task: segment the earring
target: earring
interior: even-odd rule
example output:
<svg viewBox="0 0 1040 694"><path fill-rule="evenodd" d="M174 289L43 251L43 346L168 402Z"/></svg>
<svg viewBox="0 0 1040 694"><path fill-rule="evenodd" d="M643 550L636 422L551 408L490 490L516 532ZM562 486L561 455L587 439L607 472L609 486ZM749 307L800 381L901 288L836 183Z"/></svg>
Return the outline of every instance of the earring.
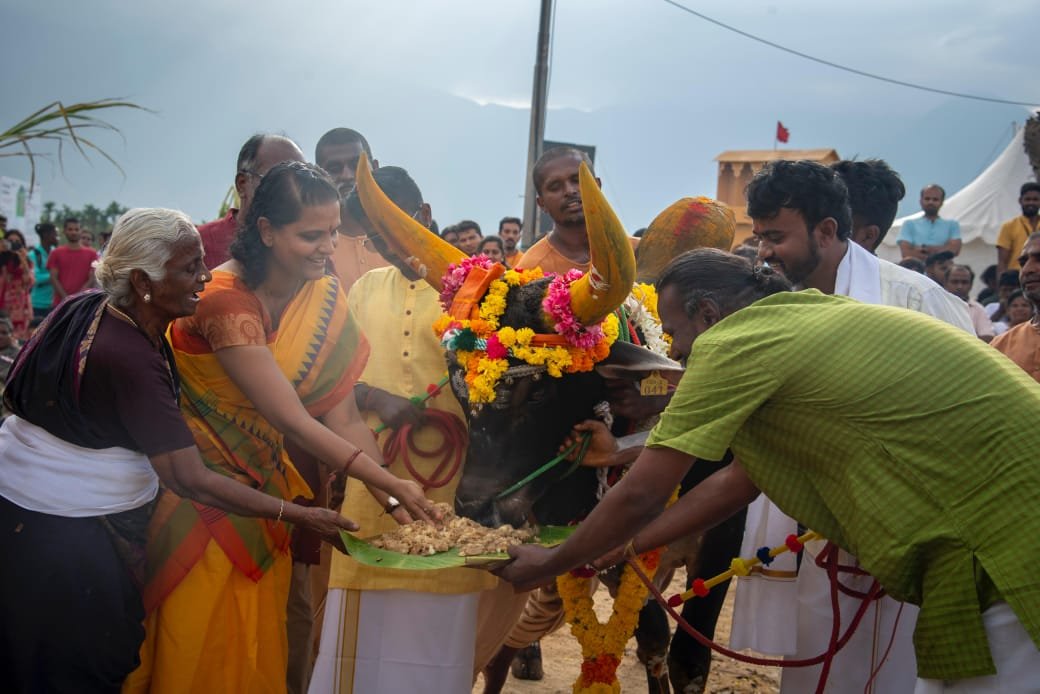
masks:
<svg viewBox="0 0 1040 694"><path fill-rule="evenodd" d="M149 293L145 293L142 299L146 302L144 303L149 303L151 300L151 294Z"/></svg>

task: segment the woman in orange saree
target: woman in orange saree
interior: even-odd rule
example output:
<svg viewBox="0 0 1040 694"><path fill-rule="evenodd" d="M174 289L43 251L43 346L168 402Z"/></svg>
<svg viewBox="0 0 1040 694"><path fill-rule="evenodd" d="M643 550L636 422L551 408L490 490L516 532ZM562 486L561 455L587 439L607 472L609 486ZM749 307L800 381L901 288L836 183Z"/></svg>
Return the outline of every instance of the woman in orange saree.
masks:
<svg viewBox="0 0 1040 694"><path fill-rule="evenodd" d="M194 316L171 326L170 340L182 378L182 410L208 468L286 501L312 493L286 453L287 439L338 472L346 472L398 500L414 518L429 518L432 507L416 484L396 478L381 467L379 453L350 393L369 350L349 312L335 276L325 274L325 263L334 248L339 216L337 189L319 168L299 163L283 163L271 169L259 184L244 225L232 247L232 260L216 269ZM127 679L123 692L282 692L286 685L286 607L292 563L289 548L289 528L284 522L239 517L163 492L148 534L148 581L145 588L146 639L141 651L142 666Z"/></svg>

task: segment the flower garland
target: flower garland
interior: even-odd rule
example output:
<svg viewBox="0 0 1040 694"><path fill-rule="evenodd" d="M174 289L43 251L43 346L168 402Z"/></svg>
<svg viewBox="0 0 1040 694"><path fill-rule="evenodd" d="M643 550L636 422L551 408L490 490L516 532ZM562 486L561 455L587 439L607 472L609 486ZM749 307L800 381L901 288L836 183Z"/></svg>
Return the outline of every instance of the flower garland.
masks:
<svg viewBox="0 0 1040 694"><path fill-rule="evenodd" d="M603 694L620 692L620 685L616 675L627 643L634 633L648 590L631 566L627 564L623 568L611 616L605 624L600 622L594 610L594 603L590 590L589 580L596 572L591 569L577 569L557 577L557 589L562 600L566 620L571 626L571 632L581 645L583 661L580 674L573 686L574 694ZM631 558L649 578L653 578L659 566L663 546ZM678 499L679 488L675 489L667 504L669 506Z"/></svg>
<svg viewBox="0 0 1040 694"><path fill-rule="evenodd" d="M658 298L655 288L652 284L637 283L626 300L624 306L632 323L639 331L643 338L645 346L655 353L667 357L671 343L671 336L663 332L657 306Z"/></svg>
<svg viewBox="0 0 1040 694"><path fill-rule="evenodd" d="M508 270L499 278L491 281L474 317L462 318L450 314L455 297L475 267L488 271L494 264L484 256L475 256L450 266L442 281L441 302L446 311L434 324L433 329L440 338L442 346L455 352L458 363L465 369L470 403L477 406L494 401L496 387L510 365L510 358L535 366L543 366L551 377L560 377L564 374L589 371L609 354L610 347L618 337L619 323L613 313L593 326L583 326L576 319L570 307L569 286L581 273L553 277L542 305L557 331L555 335L539 335L529 328L500 327L500 320L506 309L506 298L511 288L522 286L545 276L540 270Z"/></svg>

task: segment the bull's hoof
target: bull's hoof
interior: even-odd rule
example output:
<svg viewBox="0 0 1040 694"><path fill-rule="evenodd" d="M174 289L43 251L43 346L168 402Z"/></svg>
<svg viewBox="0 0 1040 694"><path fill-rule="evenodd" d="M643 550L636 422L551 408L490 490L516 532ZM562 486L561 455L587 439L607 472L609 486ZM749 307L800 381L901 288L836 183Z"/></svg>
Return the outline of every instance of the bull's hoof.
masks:
<svg viewBox="0 0 1040 694"><path fill-rule="evenodd" d="M673 675L671 681L675 688L676 694L705 694L707 676L699 676L693 677L684 681L676 681L684 679Z"/></svg>
<svg viewBox="0 0 1040 694"><path fill-rule="evenodd" d="M646 671L647 679L648 694L670 694L670 689L665 655L649 655L641 649L637 649L637 655L638 659L644 666Z"/></svg>
<svg viewBox="0 0 1040 694"><path fill-rule="evenodd" d="M544 676L540 645L536 642L519 651L514 658L511 665L511 671L514 678L521 680L540 681Z"/></svg>

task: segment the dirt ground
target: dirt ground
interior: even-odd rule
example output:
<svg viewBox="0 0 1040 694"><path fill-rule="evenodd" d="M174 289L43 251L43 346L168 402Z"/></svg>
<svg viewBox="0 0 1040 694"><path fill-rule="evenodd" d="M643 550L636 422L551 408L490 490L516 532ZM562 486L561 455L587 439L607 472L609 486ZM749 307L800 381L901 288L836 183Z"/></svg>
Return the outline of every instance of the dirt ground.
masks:
<svg viewBox="0 0 1040 694"><path fill-rule="evenodd" d="M538 682L520 681L510 677L504 688L504 694L571 694L574 679L579 674L581 658L580 648L566 626L541 641L545 674L544 679ZM741 663L713 653L712 667L706 691L711 694L743 694L749 692L760 694L771 694L779 691L779 669ZM624 659L618 671L622 691L633 693L646 692L645 672L635 657L635 640L631 639L626 649ZM723 645L728 644L733 594L731 589L723 609L716 632L716 640ZM596 595L596 608L602 621L609 617L609 595L602 585ZM665 596L683 590L686 575L678 572ZM483 684L480 680L472 692L479 694L483 691Z"/></svg>

